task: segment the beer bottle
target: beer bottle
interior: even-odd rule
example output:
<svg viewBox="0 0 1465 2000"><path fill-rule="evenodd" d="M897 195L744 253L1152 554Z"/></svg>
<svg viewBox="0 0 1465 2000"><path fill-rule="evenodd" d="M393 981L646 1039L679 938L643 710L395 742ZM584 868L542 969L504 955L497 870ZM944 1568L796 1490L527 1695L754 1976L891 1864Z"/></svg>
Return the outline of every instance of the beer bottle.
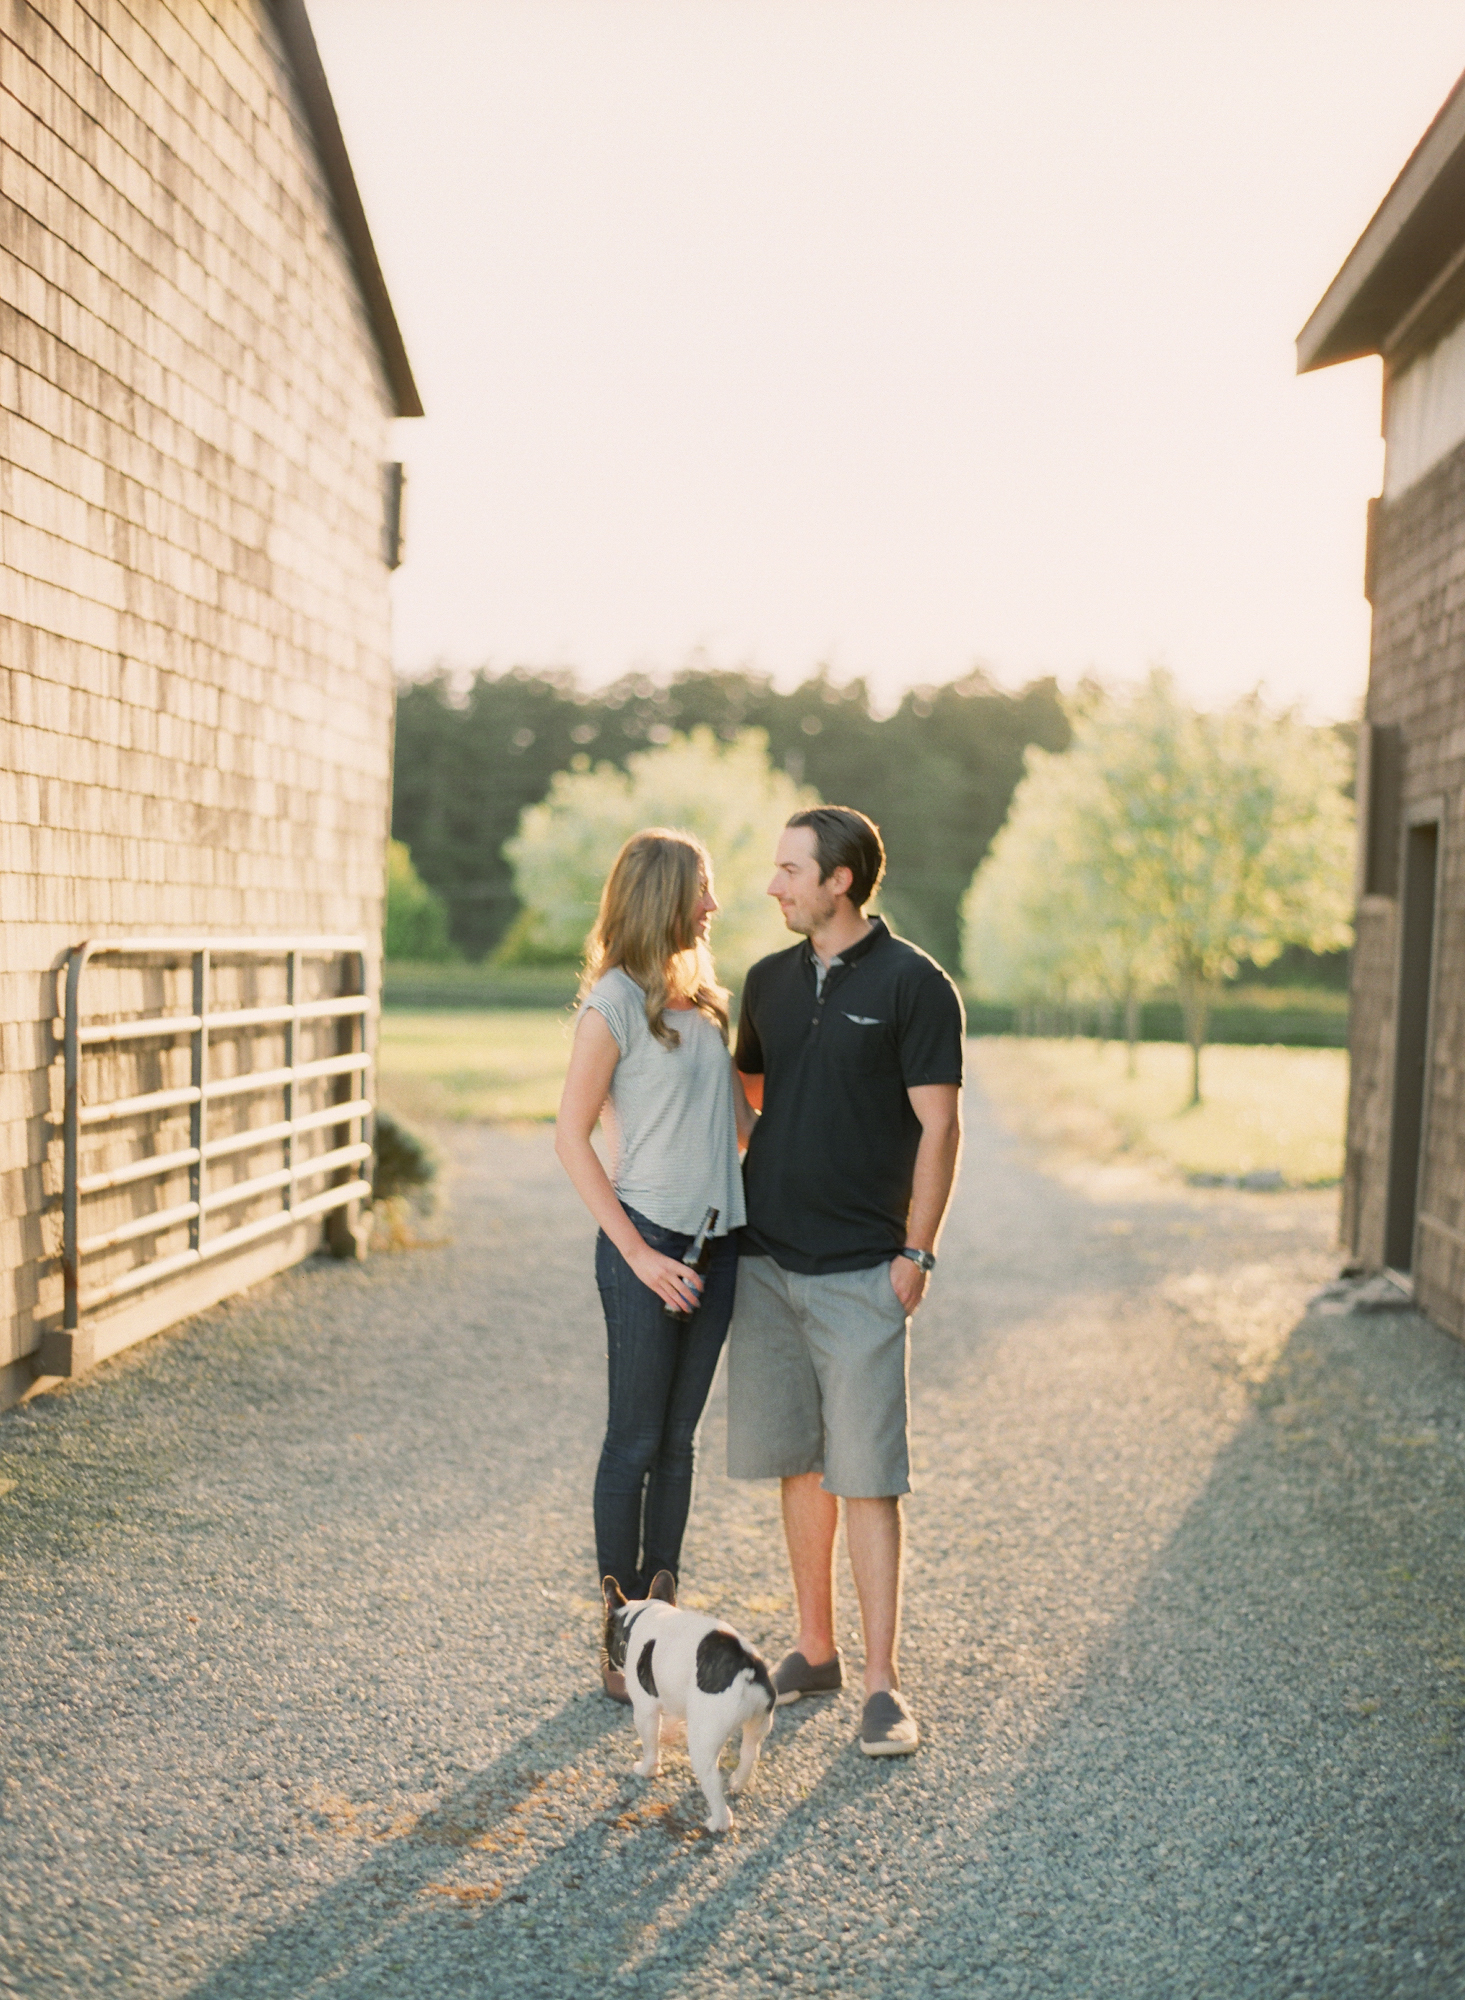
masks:
<svg viewBox="0 0 1465 2000"><path fill-rule="evenodd" d="M718 1219L719 1211L716 1207L709 1207L701 1225L681 1262L699 1275L704 1274L711 1260L712 1248L712 1233ZM682 1325L689 1323L695 1309L685 1310L667 1305L663 1309L668 1318Z"/></svg>

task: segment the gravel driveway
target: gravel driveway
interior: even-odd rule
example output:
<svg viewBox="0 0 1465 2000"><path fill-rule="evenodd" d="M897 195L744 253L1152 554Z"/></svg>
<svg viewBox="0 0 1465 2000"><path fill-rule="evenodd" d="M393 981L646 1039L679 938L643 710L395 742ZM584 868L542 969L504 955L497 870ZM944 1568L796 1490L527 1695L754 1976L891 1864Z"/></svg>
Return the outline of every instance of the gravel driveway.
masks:
<svg viewBox="0 0 1465 2000"><path fill-rule="evenodd" d="M604 1396L589 1231L540 1131L456 1130L447 1243L347 1267L314 1263L107 1366L79 1386L0 1417L0 1648L6 1737L0 1822L0 1987L32 1996L340 1996L871 1994L1458 1996L1465 1988L1465 1591L1465 1348L1412 1315L1302 1314L1332 1269L1333 1197L1187 1190L1119 1172L1066 1175L1029 1158L973 1100L967 1166L934 1295L917 1322L907 1671L928 1743L911 1763L861 1759L856 1696L782 1711L732 1837L712 1840L680 1746L649 1788L633 1780L630 1718L598 1694L588 1497ZM775 1491L726 1483L719 1387L686 1559L687 1590L776 1653L791 1633Z"/></svg>

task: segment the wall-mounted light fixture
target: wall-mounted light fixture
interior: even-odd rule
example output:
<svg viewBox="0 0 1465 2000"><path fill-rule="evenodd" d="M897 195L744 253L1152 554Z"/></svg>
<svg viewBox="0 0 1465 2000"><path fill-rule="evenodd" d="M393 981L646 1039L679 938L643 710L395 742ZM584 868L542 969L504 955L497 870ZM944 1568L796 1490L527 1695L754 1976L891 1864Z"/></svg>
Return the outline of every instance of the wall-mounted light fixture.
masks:
<svg viewBox="0 0 1465 2000"><path fill-rule="evenodd" d="M401 565L404 552L404 520L403 516L405 475L404 465L399 462L390 462L383 465L383 488L384 502L382 552L384 562L389 569L394 570Z"/></svg>

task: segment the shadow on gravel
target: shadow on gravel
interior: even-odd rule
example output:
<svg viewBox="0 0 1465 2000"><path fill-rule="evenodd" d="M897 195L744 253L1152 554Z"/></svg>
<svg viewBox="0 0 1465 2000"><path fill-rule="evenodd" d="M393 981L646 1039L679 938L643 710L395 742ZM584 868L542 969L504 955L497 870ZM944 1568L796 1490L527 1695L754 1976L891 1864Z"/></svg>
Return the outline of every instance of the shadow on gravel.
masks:
<svg viewBox="0 0 1465 2000"><path fill-rule="evenodd" d="M1465 1817L1465 1347L1418 1317L1304 1319L1122 1622L1097 1652L974 1846L939 1887L964 1991L1127 1996L1456 1995L1465 1989ZM969 1756L979 1755L982 1726L974 1721Z"/></svg>
<svg viewBox="0 0 1465 2000"><path fill-rule="evenodd" d="M439 1983L446 1967L445 1932L459 1933L499 1899L491 1884L494 1856L511 1854L525 1839L519 1822L575 1783L575 1763L623 1720L597 1692L576 1697L426 1813L400 1822L369 1838L370 1854L357 1869L324 1892L302 1914L188 1989L191 2000L249 2000L253 1996L376 1989L412 1995L452 1991ZM321 1815L321 1838L340 1837L332 1832L328 1805Z"/></svg>
<svg viewBox="0 0 1465 2000"><path fill-rule="evenodd" d="M626 1717L591 1694L568 1704L422 1818L378 1834L363 1864L318 1897L302 1914L188 1989L189 2000L263 2000L263 1996L490 1994L498 1974L518 1993L564 1994L627 1964L654 1937L654 1956L636 1969L636 1992L660 1996L685 1977L687 1965L674 1966L679 1928L656 1927L666 1901L690 1884L695 1899L687 1924L712 1933L735 1922L740 1907L803 1840L826 1809L818 1786L794 1811L780 1813L772 1841L757 1790L737 1809L751 1846L747 1864L729 1874L726 1863L737 1844L713 1839L702 1826L706 1803L673 1739L673 1769L649 1789L629 1774L635 1749ZM613 1730L626 1733L626 1774L614 1797L506 1892L493 1880L494 1856L511 1859L533 1814L549 1811L577 1785L576 1761ZM696 1877L710 1867L722 1877L705 1898L696 1896ZM813 1717L780 1716L785 1741Z"/></svg>
<svg viewBox="0 0 1465 2000"><path fill-rule="evenodd" d="M607 1970L607 1948L620 1967L651 1937L663 1904L700 1870L725 1861L728 1845L705 1834L705 1802L673 1739L673 1769L650 1789L629 1774L635 1748L627 1717L594 1693L572 1701L423 1816L372 1837L370 1856L293 1920L188 1989L189 2000L263 2000L261 1996L488 1993L485 1977L498 1967L516 1990L562 1993ZM577 1789L576 1761L613 1730L626 1734L626 1777L592 1821L553 1849L507 1892L494 1879L495 1856L509 1860L528 1837L527 1823ZM698 1928L735 1920L738 1907L823 1812L818 1791L779 1821L777 1852L766 1841L756 1789L738 1810L757 1846L749 1863L694 1907ZM668 1988L655 1963L675 1948L676 1930L656 1932L656 1960L641 1967L637 1991L657 1995ZM794 1715L781 1730L786 1740L809 1718ZM669 1780L683 1780L678 1795L668 1800Z"/></svg>

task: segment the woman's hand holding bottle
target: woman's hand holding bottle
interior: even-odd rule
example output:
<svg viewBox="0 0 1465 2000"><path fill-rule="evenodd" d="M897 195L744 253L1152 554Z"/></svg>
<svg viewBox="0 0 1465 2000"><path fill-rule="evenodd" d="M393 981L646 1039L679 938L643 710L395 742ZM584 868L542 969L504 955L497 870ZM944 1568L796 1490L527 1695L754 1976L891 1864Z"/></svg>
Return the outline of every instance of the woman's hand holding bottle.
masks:
<svg viewBox="0 0 1465 2000"><path fill-rule="evenodd" d="M635 1276L662 1299L666 1306L679 1313L690 1313L699 1304L704 1280L685 1263L667 1256L643 1243L641 1250L628 1259Z"/></svg>

